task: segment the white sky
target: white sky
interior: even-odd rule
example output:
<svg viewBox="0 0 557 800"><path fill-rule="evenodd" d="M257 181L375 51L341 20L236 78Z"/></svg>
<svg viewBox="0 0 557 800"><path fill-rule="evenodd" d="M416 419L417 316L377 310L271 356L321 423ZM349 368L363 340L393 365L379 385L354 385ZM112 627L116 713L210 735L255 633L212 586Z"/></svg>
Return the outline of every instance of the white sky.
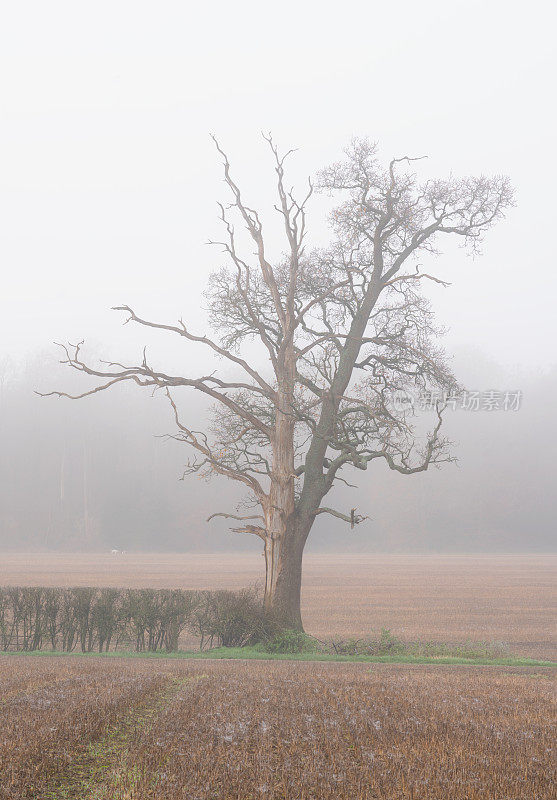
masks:
<svg viewBox="0 0 557 800"><path fill-rule="evenodd" d="M429 154L425 168L433 174L509 173L517 191L517 206L488 238L483 258L472 262L453 248L437 265L437 274L454 282L450 290L434 292L440 319L451 327L447 348L472 347L501 362L529 371L555 362L555 303L557 284L552 232L555 227L556 168L555 163L554 45L555 29L550 2L352 2L218 2L194 7L184 2L65 2L1 2L0 35L0 354L19 358L56 340L87 338L116 356L144 342L141 330L122 329L110 306L126 302L147 316L169 319L180 316L203 329L200 299L209 271L220 263L219 254L202 243L218 234L214 201L223 195L217 159L207 133L217 132L252 205L270 206L273 172L258 131L269 129L284 148L300 147L292 163L296 181L336 158L352 135L366 135L380 143L384 156ZM324 235L323 221L313 222L318 239Z"/></svg>

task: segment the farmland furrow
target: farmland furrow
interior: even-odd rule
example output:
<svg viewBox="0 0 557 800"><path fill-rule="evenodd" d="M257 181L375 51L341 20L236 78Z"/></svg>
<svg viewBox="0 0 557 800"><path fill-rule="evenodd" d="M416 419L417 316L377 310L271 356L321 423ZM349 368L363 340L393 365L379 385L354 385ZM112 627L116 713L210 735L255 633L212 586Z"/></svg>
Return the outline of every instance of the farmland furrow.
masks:
<svg viewBox="0 0 557 800"><path fill-rule="evenodd" d="M134 709L140 708L158 698L173 676L173 672L165 669L149 670L133 667L123 670L117 663L101 670L96 663L80 662L60 664L57 674L46 664L21 659L16 663L21 682L11 679L12 665L7 662L0 674L0 695L3 699L0 717L0 798L8 800L37 800L54 781L73 772L92 743L101 741L108 731Z"/></svg>
<svg viewBox="0 0 557 800"><path fill-rule="evenodd" d="M148 732L158 716L185 685L201 678L197 677L174 677L152 696L135 706L109 726L103 736L95 742L89 743L84 752L77 756L63 773L54 776L46 789L38 796L36 800L67 800L74 798L81 800L116 800L133 797L135 787L143 776L136 762L131 756L131 748L140 746L141 740Z"/></svg>

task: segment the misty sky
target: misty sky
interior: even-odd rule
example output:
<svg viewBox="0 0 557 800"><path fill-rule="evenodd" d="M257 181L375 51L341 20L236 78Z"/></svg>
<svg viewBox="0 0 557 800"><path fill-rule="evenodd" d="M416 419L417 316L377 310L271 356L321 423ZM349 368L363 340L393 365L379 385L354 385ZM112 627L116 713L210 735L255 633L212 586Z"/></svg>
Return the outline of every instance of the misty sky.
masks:
<svg viewBox="0 0 557 800"><path fill-rule="evenodd" d="M227 3L131 2L29 2L3 3L0 24L0 373L20 374L5 398L0 426L1 546L6 547L50 545L51 532L78 547L124 544L128 547L223 548L232 546L224 521L208 531L204 521L216 498L234 501L236 489L225 482L206 485L176 482L188 454L167 450L153 437L173 427L165 406L121 392L68 407L34 397L32 389L77 388L75 374L63 385L52 342L86 340L90 355L135 361L146 343L151 363L190 376L207 367L206 353L192 344L122 323L110 306L128 303L142 316L169 323L182 316L193 332L206 332L203 295L210 272L225 263L218 250L204 243L220 236L216 200L227 200L218 157L208 133L215 132L229 155L246 202L261 210L271 257L281 257L280 219L273 210L275 174L260 130L271 131L282 149L299 148L289 161L288 182L304 190L307 177L337 158L354 135L378 141L382 156L429 156L415 165L423 177L507 173L516 189L516 207L487 236L482 257L473 260L448 240L444 256L426 267L453 286L427 285L440 321L448 330L444 348L454 356L457 375L469 389L523 389L525 409L515 416L453 415L446 422L461 464L403 483L378 469L361 481L357 499L339 494L344 505L357 504L373 517L368 531L342 546L381 549L550 549L554 526L553 473L554 425L549 425L557 383L554 312L557 280L550 234L555 226L554 20L550 3L462 2ZM309 214L310 243L327 242L326 200L316 197ZM312 547L337 546L337 529L330 520L321 522ZM65 529L55 515L64 481L66 486ZM199 400L186 393L189 415L203 416ZM78 525L92 515L89 540Z"/></svg>
<svg viewBox="0 0 557 800"><path fill-rule="evenodd" d="M371 2L262 4L249 2L198 4L171 2L4 2L0 30L0 261L2 272L1 354L18 359L57 340L84 338L111 354L134 353L145 338L142 331L124 327L109 307L125 301L151 317L170 319L183 315L193 328L204 328L199 298L211 269L222 263L218 253L203 243L219 234L214 201L225 196L209 131L218 133L251 204L270 209L274 176L259 130L271 130L281 146L301 148L292 159L292 180L299 183L321 166L337 158L352 135L365 135L379 142L384 156L429 155L420 165L425 174L509 173L517 191L517 207L488 236L482 259L472 261L453 248L437 266L437 273L453 282L451 289L433 292L440 319L450 327L447 348L477 348L489 358L522 371L538 371L555 362L554 307L557 280L548 232L554 227L555 181L553 75L554 28L549 3L468 2L378 3ZM317 201L310 223L316 241L323 241L328 233ZM201 363L195 350L188 347L187 364Z"/></svg>

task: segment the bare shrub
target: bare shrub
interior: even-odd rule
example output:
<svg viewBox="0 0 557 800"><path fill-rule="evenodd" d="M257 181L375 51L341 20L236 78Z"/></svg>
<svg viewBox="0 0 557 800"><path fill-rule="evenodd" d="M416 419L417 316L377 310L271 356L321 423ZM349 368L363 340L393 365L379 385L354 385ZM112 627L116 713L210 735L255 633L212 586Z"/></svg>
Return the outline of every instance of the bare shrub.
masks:
<svg viewBox="0 0 557 800"><path fill-rule="evenodd" d="M177 650L181 633L188 624L199 601L199 593L182 590L124 590L113 588L98 589L87 587L69 588L9 587L0 589L0 648L5 651L30 651L48 648L53 650L91 652L95 650L102 652L122 646L134 648L138 651Z"/></svg>
<svg viewBox="0 0 557 800"><path fill-rule="evenodd" d="M199 637L201 650L205 646L221 645L227 647L240 647L259 642L272 636L278 629L271 617L265 613L262 603L255 589L249 588L234 592L226 590L202 593L200 603L193 615L191 629L194 634Z"/></svg>

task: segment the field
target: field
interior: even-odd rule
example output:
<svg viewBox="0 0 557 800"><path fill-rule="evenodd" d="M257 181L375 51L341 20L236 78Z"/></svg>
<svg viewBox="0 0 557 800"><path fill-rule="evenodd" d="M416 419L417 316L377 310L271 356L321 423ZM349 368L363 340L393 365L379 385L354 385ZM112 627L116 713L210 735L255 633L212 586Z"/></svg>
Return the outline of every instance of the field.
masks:
<svg viewBox="0 0 557 800"><path fill-rule="evenodd" d="M548 800L554 796L557 767L553 746L555 727L555 669L543 667L496 667L191 659L0 655L0 800L302 800ZM557 556L338 556L310 555L306 560L303 608L307 631L317 635L363 636L387 627L398 637L453 643L469 641L502 642L516 655L557 660L555 597ZM0 556L0 585L238 588L261 579L260 558L225 555L7 555Z"/></svg>
<svg viewBox="0 0 557 800"><path fill-rule="evenodd" d="M523 671L515 669L423 666L224 662L12 656L0 658L0 798L38 800L71 798L105 800L248 800L253 797L274 800L335 800L373 798L428 800L550 800L557 778L551 727L554 687L549 670Z"/></svg>
<svg viewBox="0 0 557 800"><path fill-rule="evenodd" d="M459 643L469 641L504 643L514 655L557 661L556 591L557 581L557 555L466 556L348 555L310 555L306 557L304 573L303 614L307 631L321 638L331 635L361 636L387 628L401 639ZM261 556L178 554L76 555L0 553L0 585L101 586L190 588L238 588L261 580L263 564Z"/></svg>

